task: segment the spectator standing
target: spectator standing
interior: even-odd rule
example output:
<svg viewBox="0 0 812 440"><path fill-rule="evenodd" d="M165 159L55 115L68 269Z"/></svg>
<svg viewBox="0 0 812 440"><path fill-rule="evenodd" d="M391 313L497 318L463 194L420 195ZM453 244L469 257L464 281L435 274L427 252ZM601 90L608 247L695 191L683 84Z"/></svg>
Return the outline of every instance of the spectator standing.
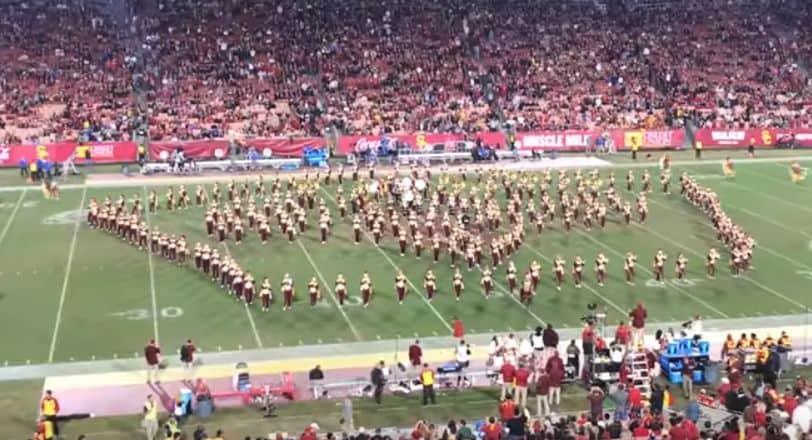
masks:
<svg viewBox="0 0 812 440"><path fill-rule="evenodd" d="M143 428L144 428L147 440L157 440L157 436L160 429L158 419L158 405L152 394L148 395L145 403L143 407L143 411L144 417L142 423Z"/></svg>
<svg viewBox="0 0 812 440"><path fill-rule="evenodd" d="M527 404L527 400L528 386L531 374L530 370L523 362L516 371L515 375L516 387L516 402L520 408L526 408Z"/></svg>
<svg viewBox="0 0 812 440"><path fill-rule="evenodd" d="M550 413L550 404L549 400L550 384L550 377L545 371L538 374L536 381L536 390L537 412L537 417L541 418Z"/></svg>
<svg viewBox="0 0 812 440"><path fill-rule="evenodd" d="M319 399L322 394L322 387L324 380L324 373L319 364L314 367L314 368L309 371L308 377L312 391L313 391L314 399Z"/></svg>
<svg viewBox="0 0 812 440"><path fill-rule="evenodd" d="M413 368L418 368L422 364L421 360L423 355L419 340L415 340L413 344L409 346L408 352L408 356L411 364Z"/></svg>
<svg viewBox="0 0 812 440"><path fill-rule="evenodd" d="M501 440L503 431L501 424L497 422L495 418L491 416L488 420L488 423L484 426L483 431L484 437L483 435L484 440Z"/></svg>
<svg viewBox="0 0 812 440"><path fill-rule="evenodd" d="M384 362L380 361L372 370L370 375L370 379L373 387L373 396L376 403L380 404L382 400L382 395L385 383L384 366ZM425 388L425 382L424 385Z"/></svg>
<svg viewBox="0 0 812 440"><path fill-rule="evenodd" d="M151 339L145 348L144 351L145 360L147 365L147 384L151 384L154 380L155 384L160 384L159 374L161 353L160 348L155 339Z"/></svg>
<svg viewBox="0 0 812 440"><path fill-rule="evenodd" d="M624 421L628 418L629 394L625 385L622 383L617 385L617 389L610 395L615 405L615 411L614 418L615 420Z"/></svg>
<svg viewBox="0 0 812 440"><path fill-rule="evenodd" d="M435 379L434 371L430 369L428 364L424 362L420 377L421 383L423 387L423 396L422 403L425 407L430 400L432 404L436 404L436 399L434 387Z"/></svg>
<svg viewBox="0 0 812 440"><path fill-rule="evenodd" d="M180 352L180 359L182 364L185 371L186 379L190 381L193 377L193 371L196 349L196 348L191 339L188 339L185 344L181 347Z"/></svg>
<svg viewBox="0 0 812 440"><path fill-rule="evenodd" d="M685 356L682 361L681 376L682 374L682 386L683 394L686 399L693 399L693 379L694 367L693 360Z"/></svg>
<svg viewBox="0 0 812 440"><path fill-rule="evenodd" d="M506 423L514 416L514 411L517 407L515 402L509 393L499 404L499 411L500 419L502 423Z"/></svg>
<svg viewBox="0 0 812 440"><path fill-rule="evenodd" d="M551 406L553 405L560 406L561 392L561 386L565 375L563 362L556 351L554 352L552 357L548 361L545 371L549 375L550 381L550 392L549 397Z"/></svg>
<svg viewBox="0 0 812 440"><path fill-rule="evenodd" d="M475 436L470 427L469 427L464 419L459 420L459 428L455 438L458 440L475 440Z"/></svg>
<svg viewBox="0 0 812 440"><path fill-rule="evenodd" d="M605 394L603 390L599 387L593 386L590 391L587 397L589 404L590 415L592 419L596 420L600 420L602 416L603 412L603 403L605 399Z"/></svg>
<svg viewBox="0 0 812 440"><path fill-rule="evenodd" d="M631 319L632 333L632 344L637 347L643 345L644 343L645 322L647 318L647 312L642 302L638 302L637 306L631 311L629 315Z"/></svg>
<svg viewBox="0 0 812 440"><path fill-rule="evenodd" d="M521 440L525 438L527 418L522 409L518 407L516 407L512 418L507 422L508 434L508 440Z"/></svg>
<svg viewBox="0 0 812 440"><path fill-rule="evenodd" d="M581 336L582 340L582 345L584 357L584 366L585 374L591 363L592 358L594 354L595 346L595 342L596 336L593 328L591 323L587 322L584 326Z"/></svg>
<svg viewBox="0 0 812 440"><path fill-rule="evenodd" d="M627 348L631 342L631 329L624 321L620 321L616 329L615 336L615 343L623 346Z"/></svg>
<svg viewBox="0 0 812 440"><path fill-rule="evenodd" d="M530 341L533 349L539 357L544 350L545 346L543 338L543 330L541 326L537 326L534 332L530 337Z"/></svg>

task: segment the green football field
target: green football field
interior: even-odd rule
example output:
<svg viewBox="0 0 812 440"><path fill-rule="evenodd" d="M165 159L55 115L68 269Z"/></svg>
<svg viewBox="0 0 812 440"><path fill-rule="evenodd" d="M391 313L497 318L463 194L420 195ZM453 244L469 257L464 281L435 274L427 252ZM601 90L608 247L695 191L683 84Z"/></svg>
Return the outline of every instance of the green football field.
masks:
<svg viewBox="0 0 812 440"><path fill-rule="evenodd" d="M392 236L386 236L378 248L366 236L360 246L353 245L351 223L339 220L333 199L337 187L323 187L322 193L336 223L329 244L321 246L312 211L309 230L291 245L275 228L272 240L264 247L252 231L241 245L228 244L228 251L259 280L270 275L276 295L284 272L293 275L299 291L293 311L283 312L278 301L269 312L238 303L191 267L181 267L137 249L104 232L88 228L79 210L93 197L145 195L151 187L104 188L84 187L65 189L59 201L44 200L38 188L0 192L0 303L5 316L0 322L0 362L10 365L134 357L154 335L166 346L177 346L190 337L205 351L228 350L448 335L452 318L458 315L469 333L527 330L545 322L561 327L576 327L586 312L586 303L598 302L608 313L610 322L616 322L640 300L647 305L651 319L660 323L685 320L698 313L709 319L802 313L811 301L806 282L812 281L812 185L809 180L797 185L790 182L786 162L749 163L737 153L737 174L734 180L723 180L719 163L692 162L688 156L678 156L672 173L676 192L668 197L659 192L657 163L650 161L654 193L649 196L650 218L646 224L626 226L612 216L605 229L586 232L580 224L566 234L558 219L540 235L529 230L524 247L512 258L521 272L535 259L543 266L543 280L531 307L525 308L515 297L504 292L505 267L496 270L497 294L486 301L479 287L480 273L463 269L466 287L462 302L455 301L450 289L452 274L447 255L435 266L428 255L417 261L413 252L402 257ZM708 220L677 194L676 179L683 169L717 191L728 214L756 238L755 269L736 279L724 270L712 281L704 276L703 258L711 246L721 249ZM147 219L163 231L187 235L191 246L197 241L214 243L205 236L202 208L169 213L163 209ZM551 260L558 253L570 263L577 254L587 260L587 286L577 290L569 280L560 293L552 287ZM649 282L652 257L659 247L669 253L665 286ZM337 273L344 273L353 299L341 310L330 293ZM367 270L377 291L369 308L361 308L357 297L360 275ZM591 263L600 251L609 257L610 279L604 287L596 286ZM639 255L639 269L635 287L624 283L622 255L628 250ZM393 277L401 269L413 286L404 304L398 305L393 293ZM316 308L308 306L304 285L314 276L323 284L324 298ZM431 303L422 294L422 278L428 267L437 275L439 294ZM680 251L689 259L687 280L673 280L673 262ZM614 158L618 185L622 187L628 158ZM16 178L6 171L1 182L10 185ZM162 200L167 187L155 187ZM623 199L633 200L633 194L622 192ZM610 169L601 169L604 180ZM726 268L725 252L720 267Z"/></svg>

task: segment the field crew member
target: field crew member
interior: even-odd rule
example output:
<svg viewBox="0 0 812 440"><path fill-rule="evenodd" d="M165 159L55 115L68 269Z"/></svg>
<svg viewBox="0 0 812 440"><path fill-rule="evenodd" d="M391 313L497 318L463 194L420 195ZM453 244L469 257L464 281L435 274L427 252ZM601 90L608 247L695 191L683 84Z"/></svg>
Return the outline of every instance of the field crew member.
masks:
<svg viewBox="0 0 812 440"><path fill-rule="evenodd" d="M420 379L423 386L423 406L427 405L430 399L432 404L436 404L436 399L434 387L435 379L434 371L430 369L428 364L424 362L423 367L420 375Z"/></svg>
<svg viewBox="0 0 812 440"><path fill-rule="evenodd" d="M158 414L158 406L151 394L148 396L143 408L144 418L142 424L145 430L147 440L155 440L159 431Z"/></svg>

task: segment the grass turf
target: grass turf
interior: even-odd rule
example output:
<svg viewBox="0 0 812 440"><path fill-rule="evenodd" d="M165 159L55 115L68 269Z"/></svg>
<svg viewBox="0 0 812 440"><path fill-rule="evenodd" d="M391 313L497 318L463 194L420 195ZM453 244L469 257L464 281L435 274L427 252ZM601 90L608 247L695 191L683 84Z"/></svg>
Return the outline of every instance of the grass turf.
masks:
<svg viewBox="0 0 812 440"><path fill-rule="evenodd" d="M263 247L251 231L242 245L229 244L228 250L258 278L269 274L276 290L284 272L292 274L301 291L293 311L283 313L278 303L267 313L240 305L190 268L175 267L157 256L152 258L111 236L76 224L76 211L92 197L144 194L144 188L97 188L65 190L60 201L45 201L37 189L28 190L15 212L20 191L0 194L0 237L0 300L7 317L1 323L0 363L18 364L137 356L157 327L161 342L171 347L190 337L206 350L285 346L356 340L353 327L364 341L448 334L451 317L460 316L468 332L525 331L543 322L572 327L578 325L587 303L597 302L604 305L613 323L638 301L645 302L654 321L683 320L696 313L711 318L801 313L810 300L803 281L812 278L812 228L808 223L812 190L808 181L796 186L788 181L786 164L766 163L738 166L735 180L722 180L720 166L700 163L674 167L674 179L684 169L718 192L727 212L759 241L754 260L757 269L738 279L724 272L713 281L704 278L702 259L710 247L720 247L705 218L676 194L665 196L658 191L656 164L651 163L654 193L650 197L650 221L645 225L626 226L611 220L605 230L584 231L580 225L567 235L557 220L542 235L529 231L525 245L513 259L521 271L535 258L543 265L543 277L539 292L528 310L504 293L486 301L479 292L479 273L462 270L467 288L460 303L454 301L450 287L452 271L444 254L441 264L433 265L428 255L417 261L412 253L402 258L393 239L387 235L378 250L366 237L359 247L351 243L351 224L338 219L336 205L323 193L337 223L327 246L320 245L314 225L292 245L275 230L270 243ZM356 295L362 270L369 271L377 292L368 310L354 305L345 308L346 320L329 297L314 309L307 305L303 287L312 276L323 276L331 290L337 273L345 274L351 295ZM599 288L593 280L591 263L586 266L588 288L576 289L569 281L560 293L551 286L549 259L560 253L569 263L576 254L590 262L601 251L610 258L608 284ZM689 282L670 282L664 287L646 285L651 258L658 247L669 253L668 276L677 253L682 251L689 259ZM170 233L187 234L190 243L205 240L201 208L172 213L160 211L149 220ZM401 269L419 290L427 267L437 275L439 295L430 305L411 290L403 306L397 306L392 289L394 274ZM628 287L623 280L621 254L629 250L638 253L640 266L636 287ZM615 172L621 187L627 159L621 156ZM504 268L495 271L496 282L504 284ZM324 189L333 196L335 186ZM157 187L160 197L167 188Z"/></svg>

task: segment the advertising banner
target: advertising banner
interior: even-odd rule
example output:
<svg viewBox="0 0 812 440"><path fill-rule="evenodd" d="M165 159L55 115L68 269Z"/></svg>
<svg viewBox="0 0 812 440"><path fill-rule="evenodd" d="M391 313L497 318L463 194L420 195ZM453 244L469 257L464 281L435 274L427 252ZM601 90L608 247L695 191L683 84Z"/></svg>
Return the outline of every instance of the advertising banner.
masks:
<svg viewBox="0 0 812 440"><path fill-rule="evenodd" d="M91 160L95 163L108 163L135 162L137 154L137 145L133 142L96 142L81 144L73 142L61 142L44 145L16 145L0 146L0 167L17 167L22 159L29 163L41 159L46 159L55 162L62 162L68 159L72 153L76 152L75 163L80 164L85 162L85 155L89 150Z"/></svg>
<svg viewBox="0 0 812 440"><path fill-rule="evenodd" d="M743 148L748 147L752 138L756 147L770 147L774 146L776 139L775 129L727 129L703 128L696 131L695 136L696 140L702 143L703 147L708 148Z"/></svg>

